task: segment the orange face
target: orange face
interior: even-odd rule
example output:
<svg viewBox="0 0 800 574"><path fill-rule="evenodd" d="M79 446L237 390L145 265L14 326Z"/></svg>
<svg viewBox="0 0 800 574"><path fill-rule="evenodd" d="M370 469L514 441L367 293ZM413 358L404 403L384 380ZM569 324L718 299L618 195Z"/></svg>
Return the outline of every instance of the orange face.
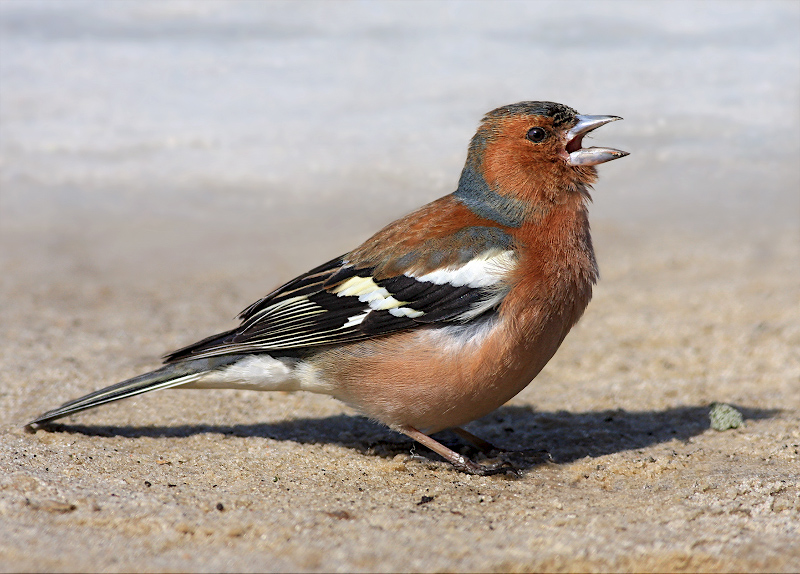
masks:
<svg viewBox="0 0 800 574"><path fill-rule="evenodd" d="M503 194L510 194L521 200L546 200L560 202L565 194L579 193L581 187L594 183L597 171L591 166L575 166L570 164L570 140L568 136L570 125L554 125L553 117L538 115L517 115L488 120L478 131L486 133L486 144L483 151L479 169L489 187Z"/></svg>
<svg viewBox="0 0 800 574"><path fill-rule="evenodd" d="M521 210L528 211L531 203L546 210L548 203L563 203L570 198L588 197L587 188L597 179L594 166L629 154L620 150L598 147L582 148L582 138L589 132L607 123L621 119L616 116L579 114L572 108L551 102L520 102L492 110L486 115L470 145L469 152L457 195L480 210L480 202L489 202L494 210L503 212L497 222L502 222L504 215L512 215L506 220L513 225L514 216ZM525 207L518 203L529 203Z"/></svg>

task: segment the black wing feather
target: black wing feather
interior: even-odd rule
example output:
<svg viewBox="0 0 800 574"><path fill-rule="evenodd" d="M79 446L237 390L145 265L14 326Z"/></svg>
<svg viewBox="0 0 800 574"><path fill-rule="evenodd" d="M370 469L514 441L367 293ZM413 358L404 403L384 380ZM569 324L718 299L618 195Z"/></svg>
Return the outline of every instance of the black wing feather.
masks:
<svg viewBox="0 0 800 574"><path fill-rule="evenodd" d="M164 361L172 363L188 359L219 356L231 354L278 352L288 354L326 345L339 344L383 336L441 321L458 321L461 316L497 293L496 289L432 283L404 275L389 277L373 282L374 289L383 288L402 305L391 310L371 308L369 301L362 301L358 296L337 294L338 288L353 278L371 278L374 267L354 267L340 257L332 260L285 284L247 308L238 317L243 321L239 327L205 339L167 355Z"/></svg>

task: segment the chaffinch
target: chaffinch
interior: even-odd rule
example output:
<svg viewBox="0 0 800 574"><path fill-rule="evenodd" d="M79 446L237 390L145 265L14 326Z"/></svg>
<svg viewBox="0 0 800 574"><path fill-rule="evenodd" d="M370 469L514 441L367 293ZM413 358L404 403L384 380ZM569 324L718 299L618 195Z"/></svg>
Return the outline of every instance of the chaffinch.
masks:
<svg viewBox="0 0 800 574"><path fill-rule="evenodd" d="M225 388L316 392L330 395L434 450L461 471L478 474L505 472L506 464L477 464L431 438L430 434L450 428L482 448L492 445L457 427L491 412L521 391L543 368L586 308L598 275L589 229L586 205L598 164L629 155L621 150L582 146L583 135L620 117L580 114L567 106L550 102L519 102L488 112L470 143L467 158L456 191L386 226L356 249L295 278L242 311L238 328L199 341L166 356L164 367L73 400L28 423L37 426L83 410L150 391L171 388Z"/></svg>

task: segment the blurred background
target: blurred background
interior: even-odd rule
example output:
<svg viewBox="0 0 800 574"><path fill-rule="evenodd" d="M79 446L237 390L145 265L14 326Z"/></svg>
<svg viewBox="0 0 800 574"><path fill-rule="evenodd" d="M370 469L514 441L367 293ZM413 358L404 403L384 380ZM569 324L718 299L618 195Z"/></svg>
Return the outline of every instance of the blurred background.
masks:
<svg viewBox="0 0 800 574"><path fill-rule="evenodd" d="M209 268L243 274L252 266L267 265L276 282L349 249L385 223L455 188L468 141L484 111L519 100L552 100L568 104L583 113L620 115L626 119L597 131L592 143L631 151L631 157L601 167L592 210L594 228L624 235L722 233L733 242L769 244L770 229L798 230L800 221L800 4L794 2L432 2L90 1L6 0L0 3L0 232L3 261L27 269L82 268L146 275L164 267L191 274Z"/></svg>

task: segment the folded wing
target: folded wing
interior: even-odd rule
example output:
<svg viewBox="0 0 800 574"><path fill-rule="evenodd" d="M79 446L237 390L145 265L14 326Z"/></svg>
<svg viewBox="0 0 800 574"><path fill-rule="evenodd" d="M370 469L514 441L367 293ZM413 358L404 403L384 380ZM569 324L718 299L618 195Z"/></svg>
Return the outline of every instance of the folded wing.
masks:
<svg viewBox="0 0 800 574"><path fill-rule="evenodd" d="M305 349L378 337L439 322L467 322L494 310L499 306L509 289L504 279L515 263L514 251L494 248L479 253L465 262L424 272L395 274L376 278L373 273L375 266L365 266L350 262L344 258L336 258L287 283L240 313L241 325L235 329L206 339L174 352L165 358L167 362L234 354L283 352L288 354Z"/></svg>

